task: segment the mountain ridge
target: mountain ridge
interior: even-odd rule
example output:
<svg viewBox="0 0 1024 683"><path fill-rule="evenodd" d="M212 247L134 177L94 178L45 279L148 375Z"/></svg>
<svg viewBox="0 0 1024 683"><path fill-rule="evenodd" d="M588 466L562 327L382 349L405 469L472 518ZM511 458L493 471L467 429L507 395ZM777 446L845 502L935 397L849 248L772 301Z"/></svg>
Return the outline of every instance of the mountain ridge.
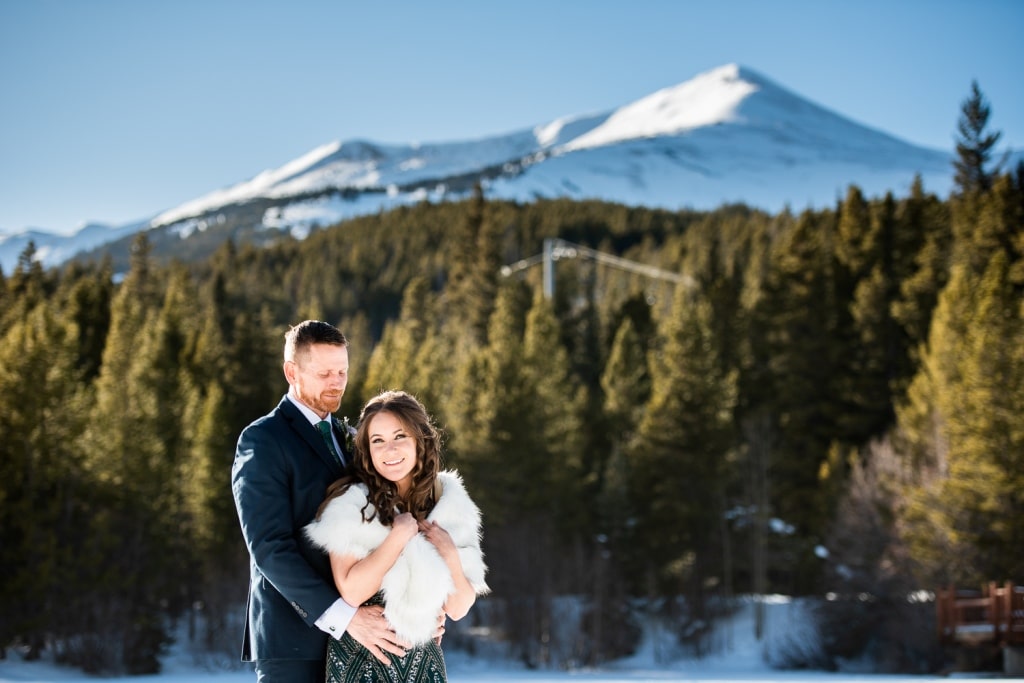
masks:
<svg viewBox="0 0 1024 683"><path fill-rule="evenodd" d="M386 144L358 138L324 144L279 167L266 170L242 182L213 191L127 226L112 226L105 235L118 240L138 230L162 231L185 240L216 225L228 224L251 235L264 230L285 231L300 239L314 227L414 202L456 200L467 196L475 181L482 183L489 198L528 202L540 198L593 199L670 209L712 209L724 203L744 203L773 212L785 207L818 207L834 203L854 183L868 196L908 190L915 176L921 176L928 191L944 194L952 185L952 153L916 146L853 121L793 93L748 67L728 63L610 111L563 117L531 127L479 139L419 144ZM67 260L74 248L102 248L103 233L93 230L87 240L74 236L48 238L38 257L48 266ZM18 257L10 253L17 235L0 239L0 266L8 273Z"/></svg>

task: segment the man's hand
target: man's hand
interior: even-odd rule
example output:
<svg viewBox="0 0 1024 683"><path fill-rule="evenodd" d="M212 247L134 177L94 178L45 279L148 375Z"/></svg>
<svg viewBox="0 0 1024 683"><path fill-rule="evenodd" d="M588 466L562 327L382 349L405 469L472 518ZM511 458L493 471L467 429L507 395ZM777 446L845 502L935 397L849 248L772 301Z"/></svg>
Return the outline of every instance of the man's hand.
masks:
<svg viewBox="0 0 1024 683"><path fill-rule="evenodd" d="M379 606L360 606L351 620L346 630L354 640L365 647L379 660L386 665L392 664L385 653L390 653L400 657L405 655L411 644L398 638L383 615L383 608Z"/></svg>
<svg viewBox="0 0 1024 683"><path fill-rule="evenodd" d="M438 616L437 627L433 639L436 644L440 646L442 638L445 632L446 615L443 609Z"/></svg>

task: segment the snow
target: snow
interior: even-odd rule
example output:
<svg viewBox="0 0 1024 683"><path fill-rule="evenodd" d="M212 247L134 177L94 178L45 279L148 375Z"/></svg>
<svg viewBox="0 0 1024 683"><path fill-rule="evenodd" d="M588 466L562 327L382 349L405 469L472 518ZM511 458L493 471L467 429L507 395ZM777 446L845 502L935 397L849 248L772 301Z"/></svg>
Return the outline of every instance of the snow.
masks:
<svg viewBox="0 0 1024 683"><path fill-rule="evenodd" d="M736 110L740 103L759 88L756 84L740 78L740 66L731 64L707 72L677 86L666 88L619 109L605 123L565 145L566 151L610 144L631 139L676 134L689 129L732 121L737 118Z"/></svg>
<svg viewBox="0 0 1024 683"><path fill-rule="evenodd" d="M60 235L38 230L32 230L0 237L0 267L6 275L14 271L18 258L31 240L36 246L36 260L46 266L57 266L81 251L86 251L134 233L145 227L149 221L143 220L119 226L96 224L87 224L82 227L72 236Z"/></svg>
<svg viewBox="0 0 1024 683"><path fill-rule="evenodd" d="M543 198L591 199L670 210L713 210L727 203L742 203L771 212L834 207L853 183L870 199L891 191L897 197L906 196L915 177L920 174L925 190L944 198L953 187L952 151L921 148L851 121L781 87L746 66L727 64L608 112L563 117L506 134L473 140L428 143L382 144L360 139L327 143L275 169L269 169L248 180L206 194L139 223L66 236L37 232L0 237L0 269L9 274L30 237L36 242L40 262L55 267L77 253L143 229L165 227L183 239L241 203L269 199L274 205L264 213L262 227L284 229L301 240L312 228L423 201L439 202L467 198L473 179L481 179L489 199L530 202ZM1011 155L1009 169L1024 158L1024 151Z"/></svg>
<svg viewBox="0 0 1024 683"><path fill-rule="evenodd" d="M612 111L589 116L565 117L529 129L477 140L424 144L386 145L360 140L324 145L285 165L228 188L218 190L156 216L152 226L169 225L231 204L258 198L282 199L343 189L369 193L371 201L362 204L376 212L391 197L407 204L418 200L424 186L447 185L447 180L502 168L506 171L489 187L492 198L528 201L541 197L575 196L663 208L715 208L726 202L744 202L771 211L789 204L799 207L832 205L850 183L858 183L868 196L894 188L894 180L908 188L916 172L924 174L927 188L940 194L948 189L952 177L949 154L916 147L855 123L784 90L750 69L729 63ZM344 210L334 216L338 221L351 214ZM445 196L460 199L466 191Z"/></svg>
<svg viewBox="0 0 1024 683"><path fill-rule="evenodd" d="M509 683L569 683L573 681L600 681L605 683L710 682L742 681L748 683L804 683L814 681L834 683L893 683L897 682L934 683L949 680L947 676L875 675L856 672L839 673L805 670L778 670L769 666L773 655L786 646L814 647L815 637L807 622L801 603L781 596L768 596L762 602L765 609L765 637L759 642L754 635L754 601L748 601L735 618L728 621L716 634L718 652L703 658L679 657L668 643L671 636L650 628L641 649L633 656L598 668L567 671L528 670L510 661L473 658L460 651L445 651L451 683L466 683L491 681ZM179 647L163 660L163 672L157 676L97 677L47 661L25 662L17 652L9 652L7 660L0 660L0 683L199 683L206 680L215 683L252 683L256 678L249 667L232 659L192 655ZM959 673L956 678L994 678L992 674ZM1024 680L998 676L1007 683Z"/></svg>

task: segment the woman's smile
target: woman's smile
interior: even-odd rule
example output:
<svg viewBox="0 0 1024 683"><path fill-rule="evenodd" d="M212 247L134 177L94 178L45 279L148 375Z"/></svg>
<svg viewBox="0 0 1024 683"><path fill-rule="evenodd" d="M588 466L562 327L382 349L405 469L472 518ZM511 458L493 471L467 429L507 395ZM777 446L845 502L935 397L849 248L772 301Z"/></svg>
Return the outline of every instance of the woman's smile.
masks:
<svg viewBox="0 0 1024 683"><path fill-rule="evenodd" d="M369 448L374 468L384 478L397 484L401 495L410 484L417 462L417 442L403 423L393 413L382 411L373 416L368 426Z"/></svg>

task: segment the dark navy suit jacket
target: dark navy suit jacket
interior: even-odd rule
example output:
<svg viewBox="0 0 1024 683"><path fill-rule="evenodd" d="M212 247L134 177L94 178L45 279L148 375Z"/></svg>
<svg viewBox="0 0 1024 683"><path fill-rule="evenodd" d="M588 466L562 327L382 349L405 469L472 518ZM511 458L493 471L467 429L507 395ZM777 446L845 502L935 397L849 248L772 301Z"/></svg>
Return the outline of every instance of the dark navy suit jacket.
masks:
<svg viewBox="0 0 1024 683"><path fill-rule="evenodd" d="M244 540L250 555L250 583L242 655L244 661L275 659L324 660L328 636L315 626L315 621L340 597L333 582L328 555L310 544L302 528L312 521L329 485L343 474L343 467L330 452L320 434L286 396L272 412L247 426L239 437L232 469L232 490ZM337 441L343 445L346 440L334 420Z"/></svg>

